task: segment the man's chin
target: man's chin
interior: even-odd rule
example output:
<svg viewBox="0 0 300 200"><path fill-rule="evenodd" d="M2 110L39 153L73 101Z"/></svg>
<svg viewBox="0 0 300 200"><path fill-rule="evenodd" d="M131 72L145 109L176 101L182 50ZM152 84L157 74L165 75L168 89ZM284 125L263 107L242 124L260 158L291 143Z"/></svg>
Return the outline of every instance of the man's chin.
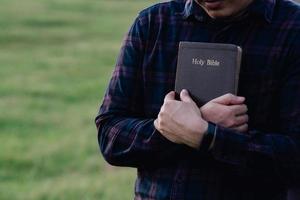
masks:
<svg viewBox="0 0 300 200"><path fill-rule="evenodd" d="M219 18L227 18L231 16L231 14L225 12L217 11L210 11L212 10L208 11L207 13L210 17L214 19Z"/></svg>

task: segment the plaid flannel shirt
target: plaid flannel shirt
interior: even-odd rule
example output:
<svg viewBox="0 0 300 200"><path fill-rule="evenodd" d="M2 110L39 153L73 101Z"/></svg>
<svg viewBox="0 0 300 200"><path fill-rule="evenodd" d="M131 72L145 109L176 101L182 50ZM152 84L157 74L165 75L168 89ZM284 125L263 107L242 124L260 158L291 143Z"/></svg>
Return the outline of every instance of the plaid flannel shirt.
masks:
<svg viewBox="0 0 300 200"><path fill-rule="evenodd" d="M247 17L229 21L212 20L197 3L191 0L176 0L157 4L140 12L125 38L108 88L96 119L99 145L105 159L112 165L134 167L138 170L135 188L135 199L164 199L233 200L286 199L287 188L296 186L300 178L300 6L288 0L255 0L247 9ZM154 127L153 122L158 114L165 95L174 88L178 46L180 41L227 43L242 46L243 52L238 95L246 97L249 117L249 130L247 134L238 133L218 125L215 143L211 152L204 148L197 150L170 142L163 137Z"/></svg>

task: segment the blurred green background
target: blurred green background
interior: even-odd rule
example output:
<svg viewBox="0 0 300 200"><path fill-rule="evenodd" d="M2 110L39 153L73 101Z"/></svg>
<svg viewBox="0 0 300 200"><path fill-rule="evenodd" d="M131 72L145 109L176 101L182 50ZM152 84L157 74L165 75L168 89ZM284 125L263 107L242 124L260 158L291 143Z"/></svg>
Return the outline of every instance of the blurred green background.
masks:
<svg viewBox="0 0 300 200"><path fill-rule="evenodd" d="M124 200L133 198L134 179L136 173L134 169L116 168L107 165L100 154L98 149L96 128L94 124L94 119L111 75L122 39L139 10L159 1L149 0L145 1L137 0L30 0L23 1L17 0L1 0L0 13L0 116L0 200L31 199L101 199Z"/></svg>

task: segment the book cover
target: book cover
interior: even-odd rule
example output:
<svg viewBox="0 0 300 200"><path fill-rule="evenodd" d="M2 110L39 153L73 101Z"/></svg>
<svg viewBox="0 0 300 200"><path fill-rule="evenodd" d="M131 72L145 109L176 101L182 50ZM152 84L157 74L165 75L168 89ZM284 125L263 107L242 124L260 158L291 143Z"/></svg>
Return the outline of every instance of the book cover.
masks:
<svg viewBox="0 0 300 200"><path fill-rule="evenodd" d="M213 99L227 93L237 94L239 74L241 62L242 50L239 46L228 44L211 43L191 42L180 42L179 46L175 86L175 91L178 95L182 89L187 89L191 96L198 106L201 106Z"/></svg>

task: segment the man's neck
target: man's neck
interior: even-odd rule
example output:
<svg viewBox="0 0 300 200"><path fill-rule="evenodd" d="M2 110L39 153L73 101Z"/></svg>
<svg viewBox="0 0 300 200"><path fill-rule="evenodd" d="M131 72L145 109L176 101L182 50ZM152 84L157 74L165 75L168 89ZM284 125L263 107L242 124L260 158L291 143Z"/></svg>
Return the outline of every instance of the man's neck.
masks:
<svg viewBox="0 0 300 200"><path fill-rule="evenodd" d="M213 19L219 21L230 22L234 21L238 21L244 18L248 15L248 9L250 5L254 2L254 0L250 0L244 9L240 10L239 12L235 13L232 15L220 18L214 18L210 16ZM209 15L207 10L206 9L202 4L201 6L200 0L194 0L197 4L203 8L205 12Z"/></svg>
<svg viewBox="0 0 300 200"><path fill-rule="evenodd" d="M228 17L216 19L216 20L220 20L226 22L230 22L239 21L247 17L248 13L248 7L244 9L234 15Z"/></svg>

